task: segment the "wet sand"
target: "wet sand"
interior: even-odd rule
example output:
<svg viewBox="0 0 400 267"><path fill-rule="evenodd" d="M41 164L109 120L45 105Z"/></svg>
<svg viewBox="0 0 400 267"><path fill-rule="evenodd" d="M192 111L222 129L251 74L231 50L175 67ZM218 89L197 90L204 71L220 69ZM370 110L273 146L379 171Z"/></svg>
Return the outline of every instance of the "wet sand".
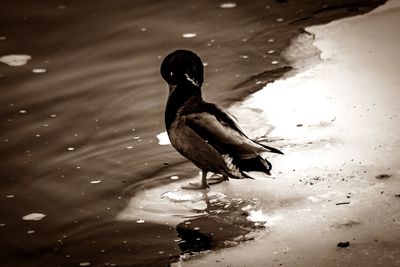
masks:
<svg viewBox="0 0 400 267"><path fill-rule="evenodd" d="M275 126L269 137L284 150L286 156L271 158L277 179L270 181L232 181L211 189L248 198L257 198L260 202L259 208L265 216L265 229L258 230L254 241L248 241L236 247L197 255L187 260L181 260L176 266L400 266L400 124L399 120L400 104L399 54L397 46L400 41L400 4L396 1L391 1L368 14L333 22L327 25L310 27L306 30L315 37L314 46L321 50L319 63L306 61L294 76L278 80L231 108L238 116L256 110L262 115L267 122ZM300 40L294 45L307 51L315 51L304 46L304 40ZM261 121L256 126L249 124L246 129L261 127Z"/></svg>

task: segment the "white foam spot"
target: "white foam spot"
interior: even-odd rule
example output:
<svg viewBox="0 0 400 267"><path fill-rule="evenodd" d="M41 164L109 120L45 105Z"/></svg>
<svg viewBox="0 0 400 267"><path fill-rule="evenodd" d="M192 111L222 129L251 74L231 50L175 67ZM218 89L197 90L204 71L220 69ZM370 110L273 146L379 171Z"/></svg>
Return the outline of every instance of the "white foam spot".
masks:
<svg viewBox="0 0 400 267"><path fill-rule="evenodd" d="M32 213L27 215L26 215L21 218L24 220L38 221L42 219L47 215L40 213Z"/></svg>
<svg viewBox="0 0 400 267"><path fill-rule="evenodd" d="M89 266L92 264L89 262L82 262L78 264L80 265L78 266Z"/></svg>
<svg viewBox="0 0 400 267"><path fill-rule="evenodd" d="M170 179L173 180L178 180L179 178L179 176L173 175L175 176L171 176Z"/></svg>
<svg viewBox="0 0 400 267"><path fill-rule="evenodd" d="M183 33L182 36L184 38L193 38L197 36L197 34L195 33Z"/></svg>
<svg viewBox="0 0 400 267"><path fill-rule="evenodd" d="M145 223L145 220L141 219L139 219L135 221L137 222L135 223L143 224L141 223Z"/></svg>
<svg viewBox="0 0 400 267"><path fill-rule="evenodd" d="M73 147L68 147L67 150L70 151L74 151L76 149Z"/></svg>
<svg viewBox="0 0 400 267"><path fill-rule="evenodd" d="M26 114L28 112L25 110L19 110L19 113L22 114Z"/></svg>
<svg viewBox="0 0 400 267"><path fill-rule="evenodd" d="M28 234L32 234L36 232L33 230L28 230L27 232Z"/></svg>
<svg viewBox="0 0 400 267"><path fill-rule="evenodd" d="M13 195L7 195L6 198L13 198L15 196Z"/></svg>
<svg viewBox="0 0 400 267"><path fill-rule="evenodd" d="M167 132L162 132L160 133L156 136L159 141L159 145L170 145L170 142Z"/></svg>
<svg viewBox="0 0 400 267"><path fill-rule="evenodd" d="M89 182L92 184L96 184L101 183L101 180L93 180Z"/></svg>
<svg viewBox="0 0 400 267"><path fill-rule="evenodd" d="M247 220L251 221L252 222L265 223L267 220L267 216L263 213L264 212L260 210L254 211L256 210L252 210L250 211L249 212L249 216L248 214Z"/></svg>
<svg viewBox="0 0 400 267"><path fill-rule="evenodd" d="M220 8L227 9L231 8L235 8L237 5L236 3L232 2L225 2L227 3L222 3L220 6Z"/></svg>
<svg viewBox="0 0 400 267"><path fill-rule="evenodd" d="M32 72L36 74L39 74L47 72L46 71L46 69L42 69L38 68L39 69L33 69Z"/></svg>
<svg viewBox="0 0 400 267"><path fill-rule="evenodd" d="M32 56L26 55L7 55L0 57L0 62L4 63L10 66L21 66L26 64L29 59L30 61L31 57Z"/></svg>
<svg viewBox="0 0 400 267"><path fill-rule="evenodd" d="M275 60L270 63L274 65L279 64L279 62Z"/></svg>

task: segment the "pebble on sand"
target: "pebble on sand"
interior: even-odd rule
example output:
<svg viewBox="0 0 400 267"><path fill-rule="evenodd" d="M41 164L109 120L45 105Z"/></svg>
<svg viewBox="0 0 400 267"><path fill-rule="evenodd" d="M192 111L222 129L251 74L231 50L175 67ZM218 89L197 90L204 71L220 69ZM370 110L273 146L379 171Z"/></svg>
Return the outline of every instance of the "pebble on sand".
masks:
<svg viewBox="0 0 400 267"><path fill-rule="evenodd" d="M374 178L379 179L386 179L392 176L389 174L381 174L379 175L378 175Z"/></svg>
<svg viewBox="0 0 400 267"><path fill-rule="evenodd" d="M337 245L337 247L343 248L348 247L350 246L350 242L346 241L348 242L339 242Z"/></svg>

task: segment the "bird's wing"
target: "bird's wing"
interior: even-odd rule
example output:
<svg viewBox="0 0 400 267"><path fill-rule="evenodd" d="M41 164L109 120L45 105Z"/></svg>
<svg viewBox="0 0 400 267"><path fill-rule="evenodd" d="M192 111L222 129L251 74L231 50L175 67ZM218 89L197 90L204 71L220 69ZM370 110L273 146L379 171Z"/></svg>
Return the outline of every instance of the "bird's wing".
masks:
<svg viewBox="0 0 400 267"><path fill-rule="evenodd" d="M266 151L264 147L248 138L242 131L237 124L229 115L221 110L218 112L212 112L212 110L208 110L208 111L193 113L185 115L185 123L197 133L202 138L213 147L221 154L228 154L236 156L240 158L250 158L256 156L258 153Z"/></svg>
<svg viewBox="0 0 400 267"><path fill-rule="evenodd" d="M230 127L238 132L239 132L242 137L245 137L246 143L250 143L253 147L255 147L258 152L260 152L260 146L263 147L262 152L269 152L273 153L282 154L283 156L284 153L278 149L269 146L258 142L247 137L247 136L241 128L238 123L236 118L225 109L221 107L214 104L208 103L206 103L212 114L213 114L220 119L219 120L225 123Z"/></svg>

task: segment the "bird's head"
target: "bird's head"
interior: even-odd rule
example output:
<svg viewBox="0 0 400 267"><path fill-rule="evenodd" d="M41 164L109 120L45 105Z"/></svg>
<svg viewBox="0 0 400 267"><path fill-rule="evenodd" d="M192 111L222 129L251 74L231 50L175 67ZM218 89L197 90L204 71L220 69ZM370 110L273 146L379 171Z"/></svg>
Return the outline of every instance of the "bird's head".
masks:
<svg viewBox="0 0 400 267"><path fill-rule="evenodd" d="M161 65L160 71L163 78L169 85L169 86L186 85L194 86L201 89L204 80L203 76L204 72L203 64L199 56L197 56L194 52L186 50L176 50L165 57Z"/></svg>

